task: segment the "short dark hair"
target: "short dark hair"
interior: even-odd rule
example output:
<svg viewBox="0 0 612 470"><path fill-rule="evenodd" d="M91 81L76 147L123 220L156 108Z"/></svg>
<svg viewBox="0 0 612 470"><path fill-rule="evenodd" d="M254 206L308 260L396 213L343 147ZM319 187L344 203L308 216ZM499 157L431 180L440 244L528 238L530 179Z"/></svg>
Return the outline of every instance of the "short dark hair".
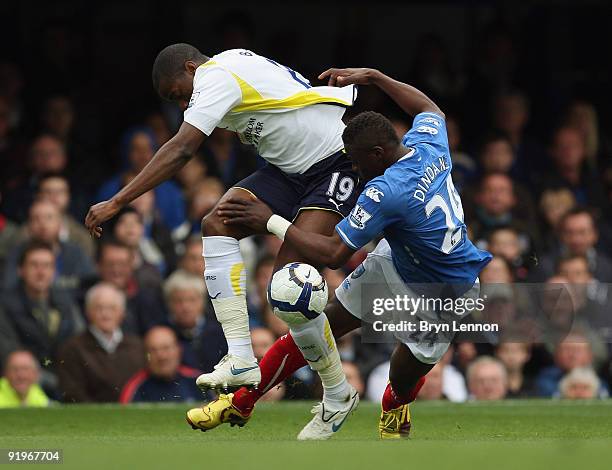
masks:
<svg viewBox="0 0 612 470"><path fill-rule="evenodd" d="M28 256L35 251L43 250L48 251L55 257L52 245L45 241L38 239L31 239L23 248L19 255L18 262L19 267L23 266Z"/></svg>
<svg viewBox="0 0 612 470"><path fill-rule="evenodd" d="M154 62L152 70L152 79L154 88L158 90L162 79L172 79L182 71L186 61L190 60L194 61L208 58L195 47L186 43L178 43L166 47L159 52Z"/></svg>
<svg viewBox="0 0 612 470"><path fill-rule="evenodd" d="M588 261L587 257L583 255L567 254L558 259L555 264L555 274L559 274L562 265L566 263L577 259L584 261L587 267L588 272L592 274L591 268Z"/></svg>
<svg viewBox="0 0 612 470"><path fill-rule="evenodd" d="M344 130L342 138L345 144L358 147L369 148L377 145L394 144L399 144L399 139L390 120L381 114L373 111L367 111L359 114L350 120Z"/></svg>
<svg viewBox="0 0 612 470"><path fill-rule="evenodd" d="M589 208L584 206L578 206L571 209L564 214L559 223L559 227L563 227L569 218L579 215L587 215L591 220L595 229L597 230L597 226L598 222L596 214Z"/></svg>
<svg viewBox="0 0 612 470"><path fill-rule="evenodd" d="M105 249L111 247L119 248L126 250L131 253L131 248L114 238L110 237L105 239L98 245L96 253L96 261L98 264L101 260Z"/></svg>
<svg viewBox="0 0 612 470"><path fill-rule="evenodd" d="M39 177L36 186L36 192L40 192L42 186L45 181L51 179L56 178L64 180L68 185L69 186L70 186L68 178L66 175L60 172L46 172Z"/></svg>
<svg viewBox="0 0 612 470"><path fill-rule="evenodd" d="M482 155L486 147L490 144L495 142L504 141L511 145L512 145L511 140L508 134L503 131L496 129L492 129L485 134L483 138L480 142L479 150L479 154Z"/></svg>

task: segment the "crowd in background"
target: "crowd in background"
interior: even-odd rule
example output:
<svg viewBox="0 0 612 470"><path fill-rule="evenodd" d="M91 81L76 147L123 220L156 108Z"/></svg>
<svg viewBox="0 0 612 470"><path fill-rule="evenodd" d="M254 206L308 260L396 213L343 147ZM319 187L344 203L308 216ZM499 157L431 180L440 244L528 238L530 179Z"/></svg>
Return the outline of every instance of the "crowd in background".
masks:
<svg viewBox="0 0 612 470"><path fill-rule="evenodd" d="M45 406L52 401L79 402L203 401L193 379L203 371L210 371L227 350L204 285L200 222L227 189L263 164L252 148L241 144L233 133L218 128L174 179L141 196L106 225L101 240L93 240L82 224L88 205L108 198L131 180L176 131L176 109L163 104L101 147L98 138L110 123L79 119L80 102L68 92L49 92L34 109L24 104L30 90L18 63L0 62L0 362L0 406ZM612 325L608 287L612 281L612 233L609 207L612 202L612 151L608 135L597 120L601 104L567 95L562 113L552 115L540 106L538 120L550 124L546 130L531 131L533 103L539 99L515 87L510 65L493 61L509 45L492 35L489 50L477 58L472 75L461 81L452 72L440 41L428 36L405 79L430 95L447 112L447 127L453 163L453 179L461 194L471 239L495 257L479 277L483 285L531 282L588 286L573 298L576 318L599 308L605 325ZM604 398L612 385L610 342L585 325L553 343L506 339L493 344L456 343L430 373L419 398L457 401L531 397ZM240 242L248 273L248 304L255 355L259 358L288 327L273 315L265 296L280 241L272 236L256 236ZM337 340L349 380L365 398L379 400L386 385L392 344L366 344L357 332ZM315 376L307 367L264 397L271 400L317 397L321 392ZM365 108L387 113L401 137L412 123L375 90L362 88L357 109L347 111L346 119ZM361 249L344 269L324 271L331 293L366 255ZM462 96L474 97L474 108L466 109L458 104Z"/></svg>

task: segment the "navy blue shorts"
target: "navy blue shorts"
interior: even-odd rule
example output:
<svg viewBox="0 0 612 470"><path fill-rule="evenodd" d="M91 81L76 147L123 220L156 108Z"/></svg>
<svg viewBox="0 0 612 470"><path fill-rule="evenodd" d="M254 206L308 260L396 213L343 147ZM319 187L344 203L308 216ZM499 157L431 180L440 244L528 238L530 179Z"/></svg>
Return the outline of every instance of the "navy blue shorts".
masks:
<svg viewBox="0 0 612 470"><path fill-rule="evenodd" d="M349 214L356 202L361 190L358 186L358 176L352 169L351 161L342 150L311 166L305 173L290 175L285 173L275 166L268 163L263 167L238 183L233 187L247 190L271 207L273 212L291 221L295 219L301 210L310 209L328 210L337 213L344 218Z"/></svg>

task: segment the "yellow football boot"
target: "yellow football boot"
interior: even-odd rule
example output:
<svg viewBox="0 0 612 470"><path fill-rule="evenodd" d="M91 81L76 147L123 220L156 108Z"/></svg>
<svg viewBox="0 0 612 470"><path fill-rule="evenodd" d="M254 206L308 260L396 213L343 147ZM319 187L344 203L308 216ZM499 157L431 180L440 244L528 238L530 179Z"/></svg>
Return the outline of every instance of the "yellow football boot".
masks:
<svg viewBox="0 0 612 470"><path fill-rule="evenodd" d="M395 439L408 438L411 427L411 421L409 407L408 403L397 408L387 411L382 410L378 426L380 439Z"/></svg>
<svg viewBox="0 0 612 470"><path fill-rule="evenodd" d="M234 395L232 392L228 394L220 394L218 398L204 405L200 408L195 408L188 411L185 418L194 430L200 429L203 432L214 428L224 423L228 423L232 426L237 425L242 428L248 421L251 415L243 415L234 407L232 403Z"/></svg>

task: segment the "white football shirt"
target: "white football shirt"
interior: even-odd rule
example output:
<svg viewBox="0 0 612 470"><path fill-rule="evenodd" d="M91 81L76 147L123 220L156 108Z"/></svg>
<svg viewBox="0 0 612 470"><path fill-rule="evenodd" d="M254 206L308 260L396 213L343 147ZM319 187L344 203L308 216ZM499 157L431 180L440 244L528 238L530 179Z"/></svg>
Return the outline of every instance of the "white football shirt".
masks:
<svg viewBox="0 0 612 470"><path fill-rule="evenodd" d="M193 93L183 119L209 136L216 126L236 132L243 143L254 145L262 157L288 174L303 173L313 165L343 148L341 136L345 126L341 119L347 106L352 106L356 97L356 87L312 87L306 79L298 73L271 60L244 49L236 49L226 51L214 56L195 71Z"/></svg>

